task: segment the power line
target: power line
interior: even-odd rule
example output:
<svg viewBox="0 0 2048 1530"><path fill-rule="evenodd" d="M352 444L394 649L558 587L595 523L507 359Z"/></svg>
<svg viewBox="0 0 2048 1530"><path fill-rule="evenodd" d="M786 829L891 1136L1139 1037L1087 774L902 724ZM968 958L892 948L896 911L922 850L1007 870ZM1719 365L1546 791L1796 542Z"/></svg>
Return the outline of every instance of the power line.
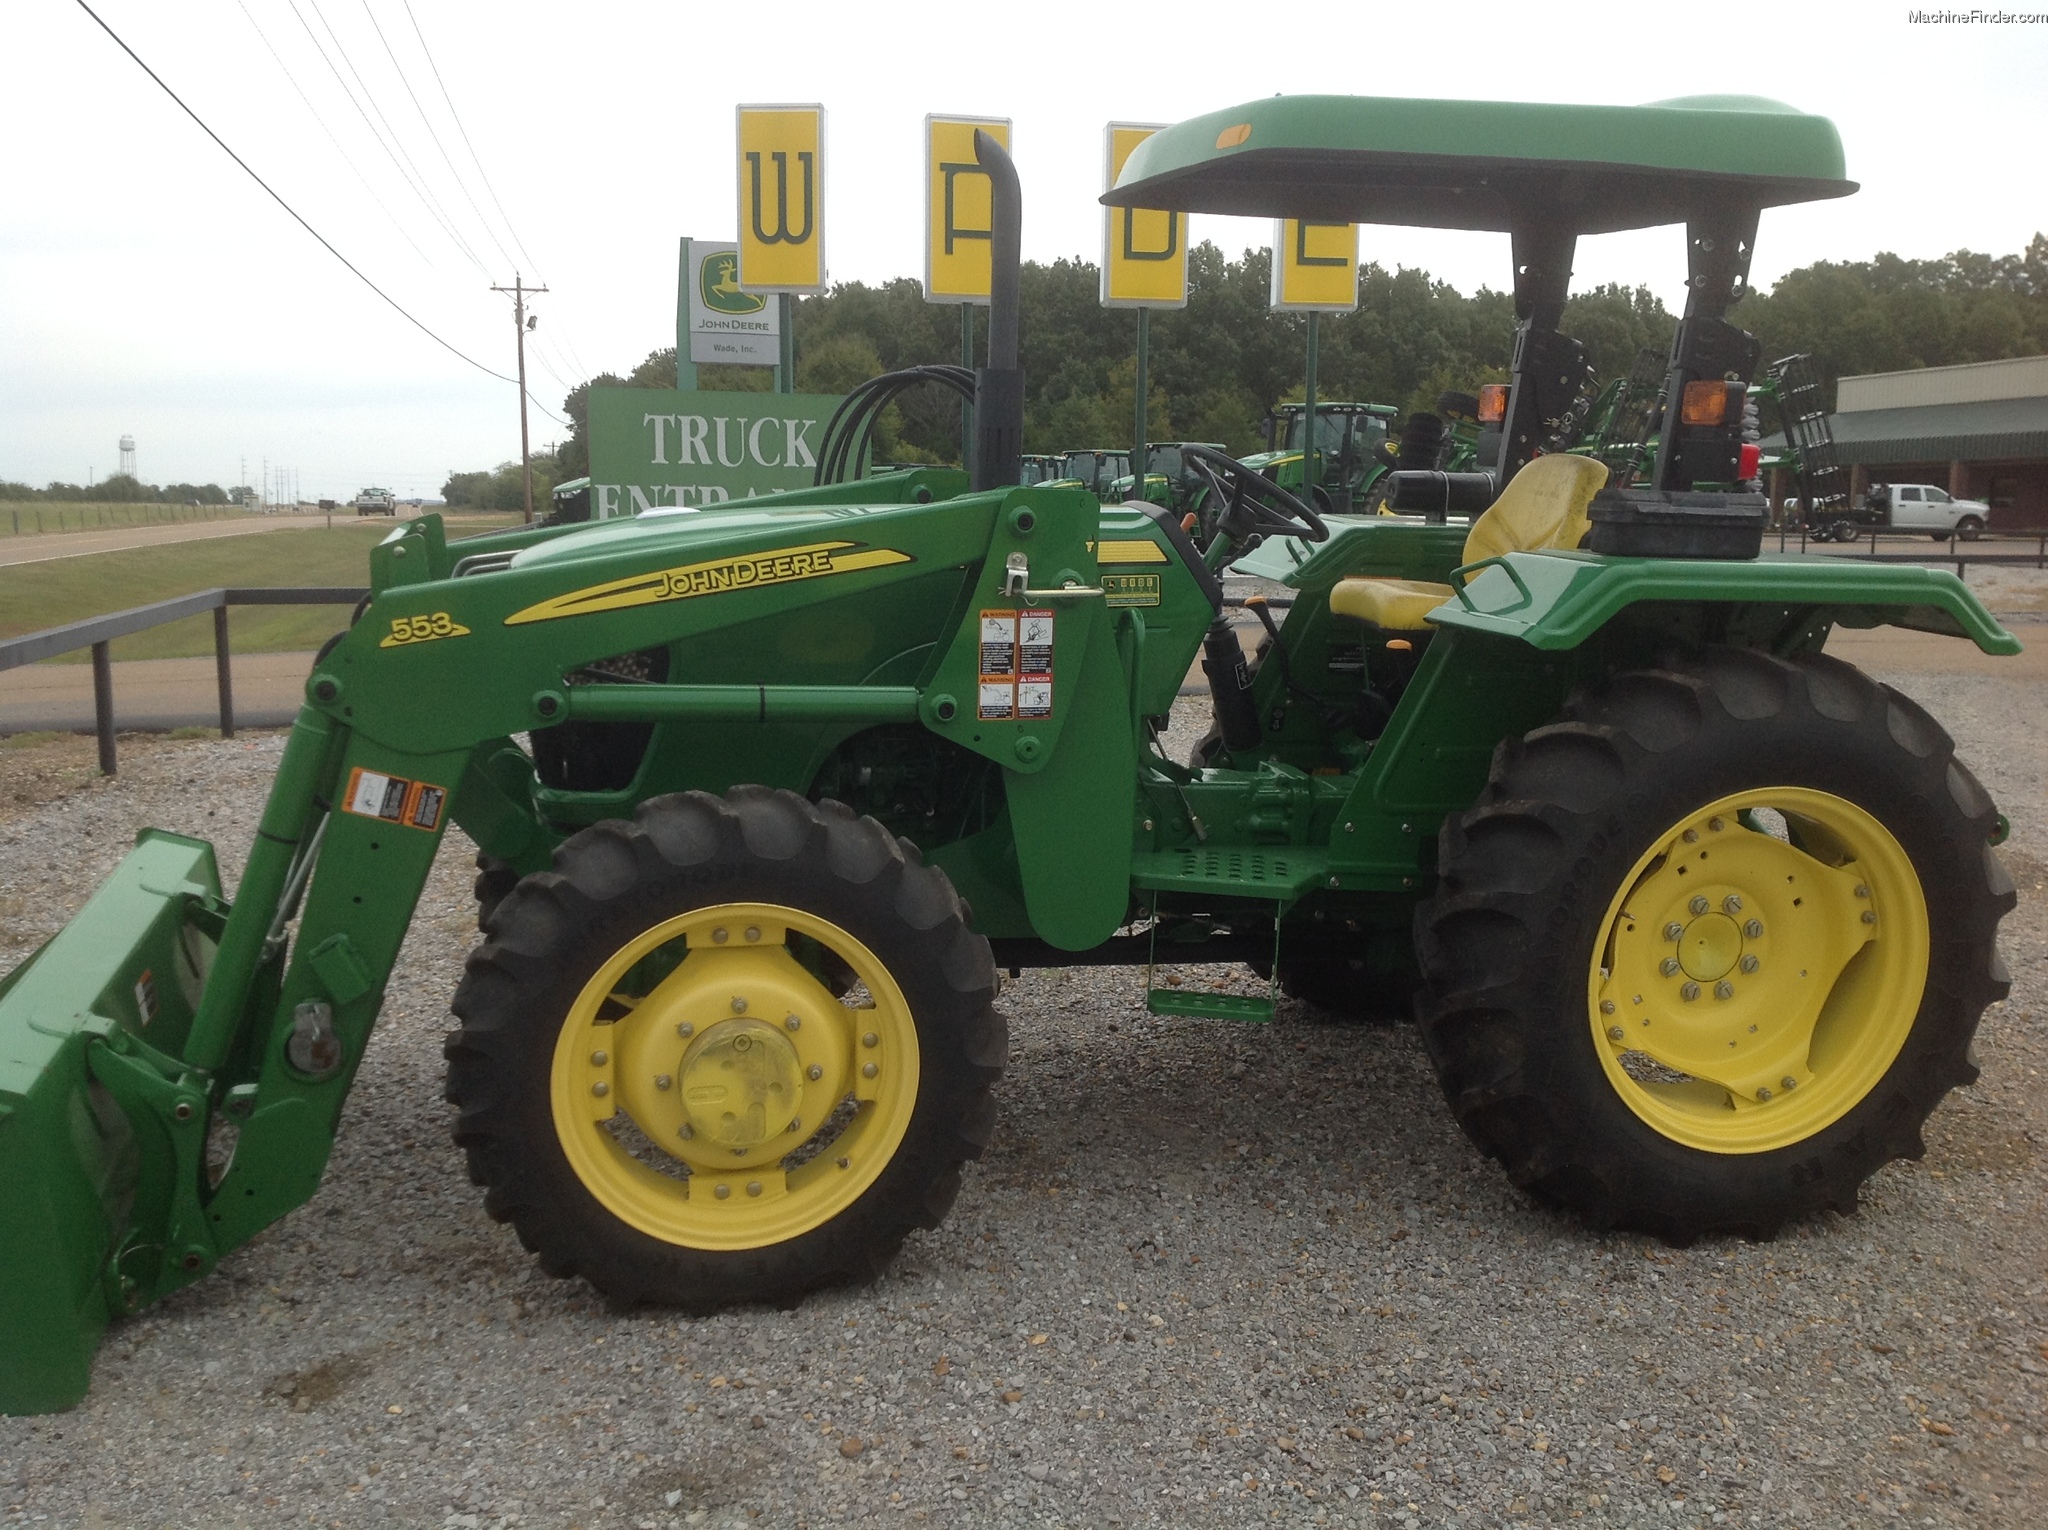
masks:
<svg viewBox="0 0 2048 1530"><path fill-rule="evenodd" d="M510 264L514 259L480 210L413 88L395 52L389 43L367 0L361 0L362 7L431 140L449 170L454 182L501 256Z"/></svg>
<svg viewBox="0 0 2048 1530"><path fill-rule="evenodd" d="M237 4L309 112L376 204L419 257L432 269L436 269L433 262L412 238L405 226L380 199L364 174L312 102L243 0L237 0Z"/></svg>
<svg viewBox="0 0 2048 1530"><path fill-rule="evenodd" d="M517 385L517 379L497 372L463 353L416 318L366 275L314 228L204 122L192 108L83 0L76 0L81 8L186 114L296 222L366 286L402 317L443 348L486 375Z"/></svg>
<svg viewBox="0 0 2048 1530"><path fill-rule="evenodd" d="M535 269L538 277L545 280L538 263L532 259L491 182L457 109L408 0L400 0L452 119L507 232L530 268ZM560 343L566 350L571 370L587 377L590 370L582 362L570 338L565 333Z"/></svg>
<svg viewBox="0 0 2048 1530"><path fill-rule="evenodd" d="M341 57L356 77L359 91L352 91L294 0L285 1L348 100L415 196L459 250L481 272L488 274L488 268L453 226L430 193L420 182L408 156L401 162L402 146L395 148L370 118L359 96L371 95L344 52ZM314 10L332 39L334 33L315 4ZM340 51L339 40L335 39L336 50ZM369 104L376 106L373 96Z"/></svg>

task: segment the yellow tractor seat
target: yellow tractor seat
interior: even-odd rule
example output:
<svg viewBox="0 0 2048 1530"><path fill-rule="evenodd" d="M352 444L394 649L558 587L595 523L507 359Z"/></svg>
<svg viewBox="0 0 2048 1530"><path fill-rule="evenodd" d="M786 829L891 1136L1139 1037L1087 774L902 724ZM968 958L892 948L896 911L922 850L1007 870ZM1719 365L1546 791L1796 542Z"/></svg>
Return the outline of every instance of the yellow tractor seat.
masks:
<svg viewBox="0 0 2048 1530"><path fill-rule="evenodd" d="M1558 454L1538 457L1525 465L1472 527L1463 548L1463 563L1469 564L1510 552L1576 548L1590 528L1586 509L1609 475L1605 465L1589 457ZM1427 628L1426 614L1456 596L1452 585L1383 577L1348 577L1337 582L1328 598L1332 614L1357 619L1389 631L1419 631Z"/></svg>

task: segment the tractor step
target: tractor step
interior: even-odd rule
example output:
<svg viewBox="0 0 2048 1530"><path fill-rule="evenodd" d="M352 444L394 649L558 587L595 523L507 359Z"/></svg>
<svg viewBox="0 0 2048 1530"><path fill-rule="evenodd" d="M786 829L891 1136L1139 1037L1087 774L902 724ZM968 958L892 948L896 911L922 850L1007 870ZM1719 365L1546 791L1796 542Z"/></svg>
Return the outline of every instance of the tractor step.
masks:
<svg viewBox="0 0 2048 1530"><path fill-rule="evenodd" d="M1156 1015L1189 1018L1216 1018L1256 1024L1270 1022L1275 1014L1275 1003L1270 996L1253 997L1168 987L1148 989L1147 1010Z"/></svg>

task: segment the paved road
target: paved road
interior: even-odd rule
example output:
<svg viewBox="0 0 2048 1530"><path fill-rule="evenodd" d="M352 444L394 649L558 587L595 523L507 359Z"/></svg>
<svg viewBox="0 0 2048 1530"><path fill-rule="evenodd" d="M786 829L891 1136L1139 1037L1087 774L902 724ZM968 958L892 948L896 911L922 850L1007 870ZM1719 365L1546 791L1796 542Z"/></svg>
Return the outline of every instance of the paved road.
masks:
<svg viewBox="0 0 2048 1530"><path fill-rule="evenodd" d="M103 530L0 537L0 566L14 566L166 544L268 532L319 528L328 524L322 515L241 516L233 519L124 527Z"/></svg>

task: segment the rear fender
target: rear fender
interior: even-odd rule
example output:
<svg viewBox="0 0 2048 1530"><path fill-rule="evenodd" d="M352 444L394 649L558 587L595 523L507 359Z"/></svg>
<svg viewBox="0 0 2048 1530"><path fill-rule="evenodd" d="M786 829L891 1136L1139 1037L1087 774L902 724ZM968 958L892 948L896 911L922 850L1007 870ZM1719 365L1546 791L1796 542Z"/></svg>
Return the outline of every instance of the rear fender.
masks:
<svg viewBox="0 0 2048 1530"><path fill-rule="evenodd" d="M1429 615L1433 625L1516 639L1546 651L1575 649L1631 606L1654 603L1782 606L1851 628L1887 625L1968 638L1989 655L2017 655L2022 644L1996 621L1961 580L1946 570L1839 560L1764 558L1746 562L1663 559L1616 559L1575 552L1517 552L1476 563L1458 596Z"/></svg>

